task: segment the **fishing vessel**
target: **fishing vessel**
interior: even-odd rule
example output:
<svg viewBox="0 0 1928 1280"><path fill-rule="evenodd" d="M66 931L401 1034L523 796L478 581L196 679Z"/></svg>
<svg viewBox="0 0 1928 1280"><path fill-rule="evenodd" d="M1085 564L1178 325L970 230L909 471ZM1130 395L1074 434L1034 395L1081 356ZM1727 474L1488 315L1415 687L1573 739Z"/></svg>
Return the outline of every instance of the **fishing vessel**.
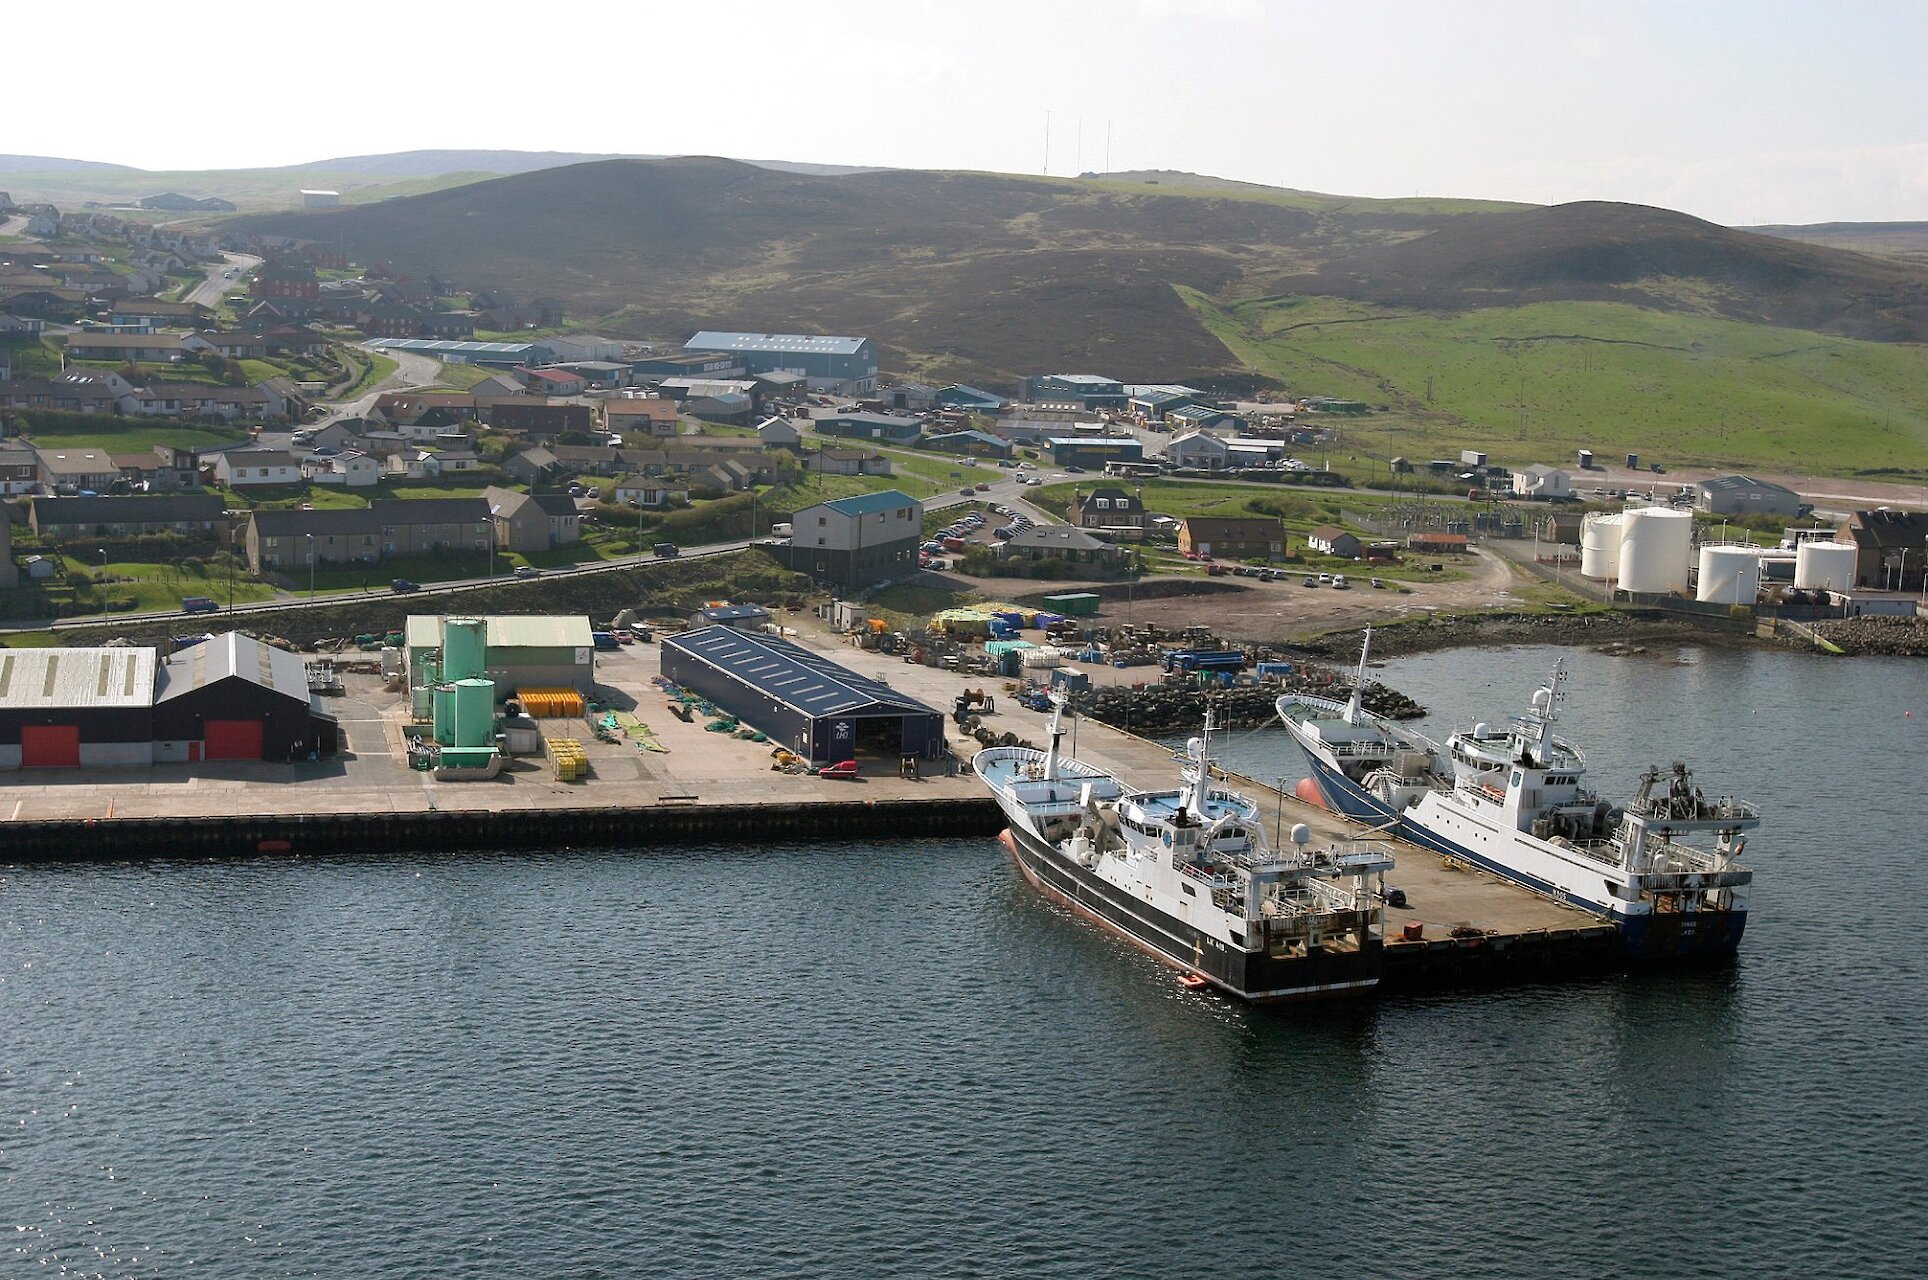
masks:
<svg viewBox="0 0 1928 1280"><path fill-rule="evenodd" d="M1404 810L1423 795L1449 781L1441 746L1420 734L1363 708L1362 701L1371 641L1370 627L1364 632L1358 668L1349 698L1343 702L1303 692L1289 693L1276 700L1275 711L1305 757L1315 794L1300 797L1367 825L1390 827Z"/></svg>
<svg viewBox="0 0 1928 1280"><path fill-rule="evenodd" d="M1553 730L1566 696L1564 667L1557 662L1549 679L1534 692L1526 711L1498 730L1481 723L1450 737L1444 749L1428 746L1434 763L1387 778L1363 762L1395 753L1387 731L1419 744L1418 735L1370 717L1354 740L1303 714L1295 722L1281 698L1279 709L1323 791L1340 811L1405 839L1611 921L1619 928L1626 952L1635 959L1731 954L1744 932L1752 870L1740 863L1747 833L1761 821L1758 806L1733 797L1705 798L1684 762L1645 771L1633 800L1617 808L1586 787L1584 753Z"/></svg>
<svg viewBox="0 0 1928 1280"><path fill-rule="evenodd" d="M1180 761L1180 785L1174 789L1134 790L1114 773L1063 755L1064 698L1053 695L1048 748L992 747L977 753L972 768L998 801L1009 823L1004 838L1026 879L1049 898L1106 926L1183 972L1185 981L1263 1004L1361 993L1377 985L1383 964L1384 874L1394 865L1388 845L1351 841L1315 850L1305 827L1294 827L1289 851L1270 847L1257 803L1214 780L1209 710L1202 735L1191 739Z"/></svg>

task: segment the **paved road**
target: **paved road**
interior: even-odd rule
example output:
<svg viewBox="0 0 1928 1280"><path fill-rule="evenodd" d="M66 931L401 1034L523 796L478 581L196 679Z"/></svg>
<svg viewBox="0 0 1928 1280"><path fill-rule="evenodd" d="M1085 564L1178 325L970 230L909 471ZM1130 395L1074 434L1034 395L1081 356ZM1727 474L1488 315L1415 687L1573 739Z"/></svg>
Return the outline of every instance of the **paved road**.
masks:
<svg viewBox="0 0 1928 1280"><path fill-rule="evenodd" d="M27 226L30 220L27 215L21 214L0 221L0 236L18 236L25 235Z"/></svg>
<svg viewBox="0 0 1928 1280"><path fill-rule="evenodd" d="M245 276L262 263L261 258L243 254L225 253L222 262L207 264L204 268L204 280L185 296L185 301L199 304L212 310L218 308L227 292L239 287Z"/></svg>

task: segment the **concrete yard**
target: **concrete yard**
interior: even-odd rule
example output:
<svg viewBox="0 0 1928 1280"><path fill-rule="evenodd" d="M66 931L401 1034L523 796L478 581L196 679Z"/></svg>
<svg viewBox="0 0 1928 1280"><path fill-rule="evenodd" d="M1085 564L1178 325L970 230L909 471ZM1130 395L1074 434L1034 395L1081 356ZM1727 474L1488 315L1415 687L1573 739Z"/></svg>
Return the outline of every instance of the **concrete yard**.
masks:
<svg viewBox="0 0 1928 1280"><path fill-rule="evenodd" d="M335 760L283 764L230 762L14 773L0 787L0 826L8 822L92 822L104 855L113 853L112 819L539 811L552 809L665 805L727 806L928 799L974 800L984 795L966 763L977 744L952 730L950 742L959 763L955 774L926 763L922 780L898 779L896 758L865 759L859 780L836 781L772 770L772 745L748 742L676 719L658 685L658 646L638 644L596 655L599 702L631 712L652 730L664 753L598 740L588 719L542 721L544 734L580 740L592 766L586 781L559 783L545 757L520 758L493 781L443 782L407 767L404 731L409 722L406 695L384 691L377 676L347 675L344 696L326 700L341 722L347 747ZM1431 853L1401 843L1390 883L1406 891L1408 906L1389 913L1388 934L1396 938L1406 921L1420 921L1431 939L1463 925L1511 936L1595 926L1592 916L1516 889L1482 872L1450 869ZM946 712L961 689L981 687L998 698L987 724L1043 745L1046 715L1020 708L1000 680L966 677L856 648L807 617L790 617L796 640ZM1088 720L1076 727L1079 755L1146 785L1175 780L1175 767L1165 747ZM1285 827L1304 821L1321 841L1358 838L1363 832L1260 783L1244 780L1239 784Z"/></svg>

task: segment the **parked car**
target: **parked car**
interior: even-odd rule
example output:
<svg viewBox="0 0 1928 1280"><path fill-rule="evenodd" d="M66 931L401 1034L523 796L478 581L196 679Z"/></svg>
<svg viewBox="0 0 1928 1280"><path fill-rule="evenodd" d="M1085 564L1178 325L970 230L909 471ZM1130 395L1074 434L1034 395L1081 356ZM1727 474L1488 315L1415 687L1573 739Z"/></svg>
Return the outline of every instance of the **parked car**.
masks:
<svg viewBox="0 0 1928 1280"><path fill-rule="evenodd" d="M676 544L668 542L659 542L654 545L654 554L659 558L672 558L679 555L679 549Z"/></svg>
<svg viewBox="0 0 1928 1280"><path fill-rule="evenodd" d="M521 579L532 579L541 576L542 571L539 567L531 565L518 566L514 571L514 577Z"/></svg>
<svg viewBox="0 0 1928 1280"><path fill-rule="evenodd" d="M846 760L819 768L818 773L819 778L831 779L854 780L859 776L859 770L858 763L854 760Z"/></svg>
<svg viewBox="0 0 1928 1280"><path fill-rule="evenodd" d="M419 584L404 578L391 579L391 592L398 594L405 594L417 592L421 589Z"/></svg>

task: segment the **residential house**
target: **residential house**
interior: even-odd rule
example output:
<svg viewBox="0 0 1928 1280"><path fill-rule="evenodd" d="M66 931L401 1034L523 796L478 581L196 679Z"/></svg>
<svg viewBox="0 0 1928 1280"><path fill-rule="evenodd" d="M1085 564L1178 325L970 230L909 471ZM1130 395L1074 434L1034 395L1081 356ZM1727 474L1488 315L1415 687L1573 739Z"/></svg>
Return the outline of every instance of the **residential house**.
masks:
<svg viewBox="0 0 1928 1280"><path fill-rule="evenodd" d="M588 382L580 375L556 368L533 368L520 371L530 390L540 394L559 397L580 396L588 390Z"/></svg>
<svg viewBox="0 0 1928 1280"><path fill-rule="evenodd" d="M1280 520L1270 517L1188 517L1180 522L1178 546L1182 553L1203 557L1282 560L1287 557L1287 538Z"/></svg>
<svg viewBox="0 0 1928 1280"><path fill-rule="evenodd" d="M451 474L480 469L480 460L474 452L469 450L440 450L406 449L386 460L388 475L413 479L438 479Z"/></svg>
<svg viewBox="0 0 1928 1280"><path fill-rule="evenodd" d="M1116 486L1104 486L1074 499L1075 522L1081 529L1107 531L1113 536L1142 537L1146 526L1146 513L1141 499L1137 494Z"/></svg>
<svg viewBox="0 0 1928 1280"><path fill-rule="evenodd" d="M485 397L521 396L526 389L521 382L507 374L494 374L471 386L470 391L480 400Z"/></svg>
<svg viewBox="0 0 1928 1280"><path fill-rule="evenodd" d="M262 414L266 417L277 418L292 422L299 422L305 419L311 402L309 396L298 387L292 379L284 376L276 376L257 384L256 388L263 396Z"/></svg>
<svg viewBox="0 0 1928 1280"><path fill-rule="evenodd" d="M608 398L601 402L604 429L610 434L621 436L626 443L639 436L662 438L678 435L681 429L680 408L676 401L659 397L625 397Z"/></svg>
<svg viewBox="0 0 1928 1280"><path fill-rule="evenodd" d="M50 493L74 493L80 491L107 492L120 476L119 468L109 451L102 449L54 447L42 447L35 450L39 463L39 482Z"/></svg>
<svg viewBox="0 0 1928 1280"><path fill-rule="evenodd" d="M265 333L248 331L230 332L205 331L191 334L180 340L183 349L196 352L208 351L231 359L264 359L269 353L270 343Z"/></svg>
<svg viewBox="0 0 1928 1280"><path fill-rule="evenodd" d="M480 407L473 393L449 392L388 392L378 396L370 412L372 416L391 424L403 425L418 422L439 410L440 414L431 426L457 421L471 421L480 416Z"/></svg>
<svg viewBox="0 0 1928 1280"><path fill-rule="evenodd" d="M1055 560L1075 565L1107 566L1130 564L1132 553L1130 548L1115 545L1082 530L1063 525L1037 525L1006 540L995 552L1001 558L1031 561Z"/></svg>
<svg viewBox="0 0 1928 1280"><path fill-rule="evenodd" d="M130 537L144 534L167 533L206 537L218 542L226 540L228 525L223 499L211 494L69 497L35 497L29 503L29 524L42 537L57 540L98 537Z"/></svg>
<svg viewBox="0 0 1928 1280"><path fill-rule="evenodd" d="M514 433L537 439L551 439L562 434L579 432L588 433L594 430L594 410L588 405L567 403L555 404L532 400L522 403L504 399L488 404L482 419L496 430Z"/></svg>
<svg viewBox="0 0 1928 1280"><path fill-rule="evenodd" d="M283 450L244 446L213 453L212 468L217 482L234 489L295 485L301 482L301 464L294 455Z"/></svg>
<svg viewBox="0 0 1928 1280"><path fill-rule="evenodd" d="M79 318L86 306L87 300L85 293L53 287L36 287L18 288L9 286L0 289L0 312L20 317L59 323L71 322Z"/></svg>
<svg viewBox="0 0 1928 1280"><path fill-rule="evenodd" d="M628 506L653 509L658 509L674 504L680 504L688 501L688 486L671 480L646 476L624 476L614 482L612 494L615 501Z"/></svg>
<svg viewBox="0 0 1928 1280"><path fill-rule="evenodd" d="M473 314L464 312L424 311L418 313L418 330L421 337L458 340L472 338L475 330L475 318Z"/></svg>
<svg viewBox="0 0 1928 1280"><path fill-rule="evenodd" d="M398 556L409 557L486 552L494 540L494 521L486 501L478 498L384 499L358 510L256 511L247 534L248 557L253 570L305 568L314 560L323 563L371 563Z"/></svg>
<svg viewBox="0 0 1928 1280"><path fill-rule="evenodd" d="M158 329L172 327L196 327L206 324L213 315L208 308L196 303L168 301L151 297L136 296L119 299L109 308L109 322L113 325Z"/></svg>
<svg viewBox="0 0 1928 1280"><path fill-rule="evenodd" d="M770 417L757 426L757 438L765 449L781 449L797 450L801 443L801 432L791 420L779 417Z"/></svg>
<svg viewBox="0 0 1928 1280"><path fill-rule="evenodd" d="M496 545L500 548L516 552L541 551L576 543L580 538L580 514L574 499L563 493L551 492L528 493L492 486L482 493L492 515Z"/></svg>
<svg viewBox="0 0 1928 1280"><path fill-rule="evenodd" d="M36 318L17 316L9 314L0 314L0 335L32 335L42 333L45 328L45 321Z"/></svg>
<svg viewBox="0 0 1928 1280"><path fill-rule="evenodd" d="M507 477L520 483L533 486L566 473L566 467L548 447L536 446L511 455L502 463L502 470Z"/></svg>
<svg viewBox="0 0 1928 1280"><path fill-rule="evenodd" d="M70 370L53 378L33 377L17 379L0 384L0 406L26 408L47 408L79 413L109 414L116 411L118 397L131 389L131 384L114 372Z"/></svg>
<svg viewBox="0 0 1928 1280"><path fill-rule="evenodd" d="M382 462L363 452L352 450L342 450L329 455L317 455L304 460L301 467L303 477L314 483L340 486L348 488L369 487L379 484L383 478L384 468Z"/></svg>
<svg viewBox="0 0 1928 1280"><path fill-rule="evenodd" d="M12 496L30 493L40 484L40 464L38 456L32 448L21 446L0 447L0 496Z"/></svg>
<svg viewBox="0 0 1928 1280"><path fill-rule="evenodd" d="M873 451L853 448L821 448L817 452L804 454L805 471L833 475L889 475L894 473L890 460Z"/></svg>
<svg viewBox="0 0 1928 1280"><path fill-rule="evenodd" d="M180 336L167 334L110 333L75 332L69 336L65 352L69 359L107 361L169 363L183 360L188 353Z"/></svg>
<svg viewBox="0 0 1928 1280"><path fill-rule="evenodd" d="M116 399L120 412L134 416L196 417L229 420L265 417L269 402L269 396L257 387L230 387L201 383L155 383L148 386L135 387Z"/></svg>
<svg viewBox="0 0 1928 1280"><path fill-rule="evenodd" d="M863 587L910 572L916 568L918 546L922 539L922 503L899 491L887 490L817 503L794 513L792 542L777 549L792 568L844 589Z"/></svg>
<svg viewBox="0 0 1928 1280"><path fill-rule="evenodd" d="M1312 530L1307 537L1307 545L1313 552L1346 558L1357 558L1363 554L1363 545L1357 537L1335 526L1323 525Z"/></svg>
<svg viewBox="0 0 1928 1280"><path fill-rule="evenodd" d="M541 451L553 459L559 469L568 474L607 476L619 475L635 467L634 459L643 452L633 448L622 448L606 445L558 445L549 446Z"/></svg>
<svg viewBox="0 0 1928 1280"><path fill-rule="evenodd" d="M1855 512L1839 526L1836 540L1857 545L1856 585L1871 589L1912 590L1921 586L1924 562L1928 562L1928 513L1883 508Z"/></svg>

